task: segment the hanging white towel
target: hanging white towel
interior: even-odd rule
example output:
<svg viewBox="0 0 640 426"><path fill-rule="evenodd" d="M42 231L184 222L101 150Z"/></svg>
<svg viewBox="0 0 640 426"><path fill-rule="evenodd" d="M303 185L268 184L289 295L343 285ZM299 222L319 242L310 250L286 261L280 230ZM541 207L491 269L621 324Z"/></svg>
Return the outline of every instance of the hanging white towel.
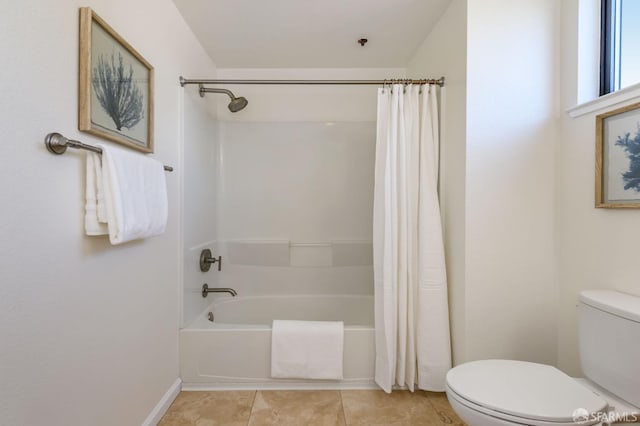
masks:
<svg viewBox="0 0 640 426"><path fill-rule="evenodd" d="M168 206L165 176L163 164L158 161L148 157L115 147L100 145L102 152L102 170L105 207L108 225L110 241L114 245L137 239L160 235L165 231L168 213Z"/></svg>
<svg viewBox="0 0 640 426"><path fill-rule="evenodd" d="M101 160L98 154L87 151L86 162L86 178L85 201L85 230L86 234L92 236L109 234L106 222L106 214L104 207Z"/></svg>
<svg viewBox="0 0 640 426"><path fill-rule="evenodd" d="M294 321L274 320L272 328L272 343L271 374L272 378L293 378L316 379L339 380L343 379L343 356L344 326L343 322L315 321Z"/></svg>

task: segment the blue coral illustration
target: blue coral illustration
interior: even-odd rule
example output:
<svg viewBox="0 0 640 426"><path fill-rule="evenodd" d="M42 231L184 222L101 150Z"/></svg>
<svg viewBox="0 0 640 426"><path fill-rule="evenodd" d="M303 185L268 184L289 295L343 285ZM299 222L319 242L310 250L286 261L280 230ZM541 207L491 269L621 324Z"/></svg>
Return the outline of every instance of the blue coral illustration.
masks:
<svg viewBox="0 0 640 426"><path fill-rule="evenodd" d="M100 55L97 64L93 69L93 76L92 85L96 96L101 106L113 121L117 130L121 132L122 128L130 129L144 118L143 93L134 80L133 75L133 68L130 64L127 70L124 64L122 54L119 52L117 61L113 53L109 61L105 60L104 56Z"/></svg>
<svg viewBox="0 0 640 426"><path fill-rule="evenodd" d="M621 174L622 176L625 190L634 189L636 192L640 192L640 124L639 122L634 137L631 137L631 133L625 133L624 136L618 136L615 145L623 148L630 161L629 170Z"/></svg>

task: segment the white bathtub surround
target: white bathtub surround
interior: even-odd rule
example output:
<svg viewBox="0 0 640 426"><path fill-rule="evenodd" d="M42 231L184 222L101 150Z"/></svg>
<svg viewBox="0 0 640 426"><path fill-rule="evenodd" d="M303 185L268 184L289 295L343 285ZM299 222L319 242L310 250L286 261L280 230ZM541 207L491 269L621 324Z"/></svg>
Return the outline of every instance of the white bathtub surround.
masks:
<svg viewBox="0 0 640 426"><path fill-rule="evenodd" d="M451 366L451 358L446 275L439 204L437 190L439 147L437 97L435 86L424 86L421 94L418 86L394 85L392 89L384 88L378 90L378 120L375 173L374 214L374 255L376 358L375 381L387 392L391 392L392 385L405 386L414 391L416 376L418 388L433 391L443 391L445 387L445 374Z"/></svg>
<svg viewBox="0 0 640 426"><path fill-rule="evenodd" d="M272 326L271 363L271 377L276 378L291 378L337 380L343 380L343 359L344 325L343 321L308 321L274 320Z"/></svg>
<svg viewBox="0 0 640 426"><path fill-rule="evenodd" d="M347 295L352 294L373 295L373 262L364 258L362 246L372 242L373 173L375 143L375 87L263 86L244 85L228 87L235 93L247 97L251 105L239 114L220 111L220 145L217 213L219 253L223 258L223 271L217 274L217 287L233 287L240 296L280 295ZM366 71L299 70L294 76L291 70L239 70L219 74L218 78L343 78L366 79L401 74L401 70ZM283 96L287 97L286 105L275 105ZM288 104L295 99L296 106Z"/></svg>
<svg viewBox="0 0 640 426"><path fill-rule="evenodd" d="M373 265L373 255L372 242L370 241L365 242L361 241L334 241L331 243L332 249L332 266L362 266Z"/></svg>
<svg viewBox="0 0 640 426"><path fill-rule="evenodd" d="M206 283L211 287L223 287L220 283L220 274L215 266L207 272L202 272L198 266L202 249L211 249L214 256L223 255L223 266L227 266L228 256L220 252L218 241L218 216L217 189L219 182L219 125L210 112L208 98L201 98L196 87L183 89L181 114L183 121L182 133L183 175L182 189L183 203L182 219L183 227L182 245L183 251L181 274L183 278L183 311L181 327L190 324L211 302L211 297L205 299L201 295L202 284Z"/></svg>
<svg viewBox="0 0 640 426"><path fill-rule="evenodd" d="M284 241L231 241L227 242L227 247L230 263L237 264L267 266L289 266L290 262L289 246L290 242L286 240Z"/></svg>
<svg viewBox="0 0 640 426"><path fill-rule="evenodd" d="M268 296L219 298L203 311L194 322L180 331L181 375L184 390L245 389L374 389L374 359L373 296L325 295L321 296ZM271 323L276 318L291 320L322 321L344 321L344 335L343 380L275 379L271 376ZM214 323L207 320L208 311L214 314Z"/></svg>

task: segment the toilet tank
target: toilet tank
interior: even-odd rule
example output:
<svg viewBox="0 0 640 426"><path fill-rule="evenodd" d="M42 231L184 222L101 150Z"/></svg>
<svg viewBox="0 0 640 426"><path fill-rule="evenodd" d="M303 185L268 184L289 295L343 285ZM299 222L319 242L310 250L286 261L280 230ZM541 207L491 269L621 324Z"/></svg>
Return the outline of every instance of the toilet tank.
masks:
<svg viewBox="0 0 640 426"><path fill-rule="evenodd" d="M640 297L609 290L591 290L581 292L579 308L579 349L582 369L587 378L624 400L640 408Z"/></svg>

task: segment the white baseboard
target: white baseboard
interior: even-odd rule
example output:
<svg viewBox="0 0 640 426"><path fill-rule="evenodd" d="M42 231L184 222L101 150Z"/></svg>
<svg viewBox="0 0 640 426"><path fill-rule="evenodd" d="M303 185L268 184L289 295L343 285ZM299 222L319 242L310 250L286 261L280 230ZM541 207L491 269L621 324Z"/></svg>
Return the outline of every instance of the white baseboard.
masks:
<svg viewBox="0 0 640 426"><path fill-rule="evenodd" d="M304 382L302 381L289 381L279 379L275 380L238 382L202 383L190 383L186 382L182 384L182 391L220 391L243 390L367 390L380 389L373 380L365 380L367 379L335 382L315 381Z"/></svg>
<svg viewBox="0 0 640 426"><path fill-rule="evenodd" d="M182 382L179 377L170 387L153 409L145 420L142 424L142 426L156 426L180 392L182 387Z"/></svg>

